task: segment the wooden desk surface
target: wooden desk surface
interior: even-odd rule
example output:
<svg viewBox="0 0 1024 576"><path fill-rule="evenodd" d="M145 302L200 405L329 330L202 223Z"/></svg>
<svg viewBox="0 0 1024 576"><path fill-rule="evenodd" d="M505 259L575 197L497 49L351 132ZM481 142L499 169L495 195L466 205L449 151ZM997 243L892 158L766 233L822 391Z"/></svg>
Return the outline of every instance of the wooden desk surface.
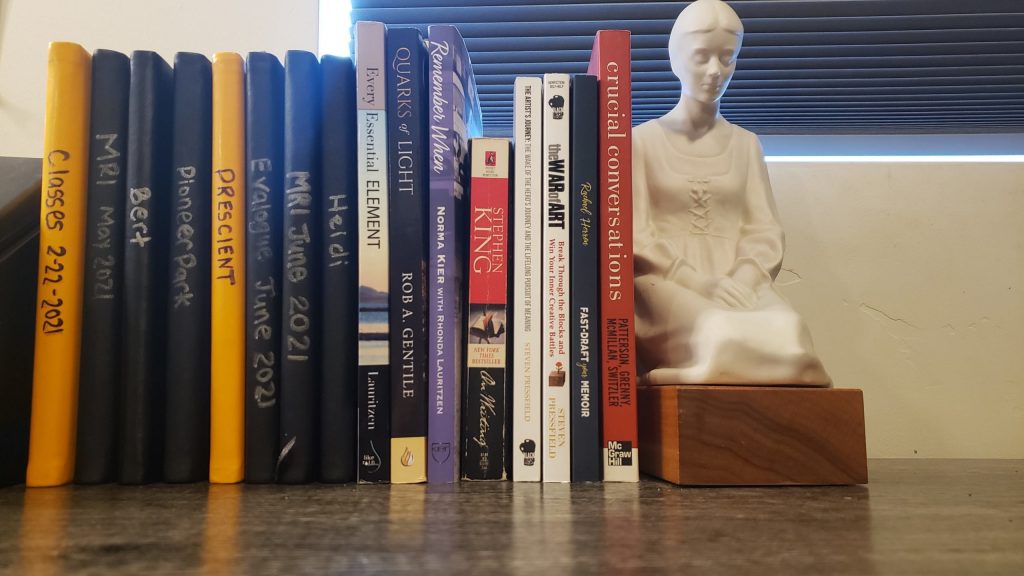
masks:
<svg viewBox="0 0 1024 576"><path fill-rule="evenodd" d="M637 485L533 485L506 483L463 484L453 487L403 486L254 486L160 485L144 487L99 486L25 490L22 486L0 489L0 571L15 574L74 572L157 574L182 572L270 574L364 573L549 574L583 573L630 574L929 574L1024 574L1024 461L916 460L871 460L869 487L684 489L649 479Z"/></svg>

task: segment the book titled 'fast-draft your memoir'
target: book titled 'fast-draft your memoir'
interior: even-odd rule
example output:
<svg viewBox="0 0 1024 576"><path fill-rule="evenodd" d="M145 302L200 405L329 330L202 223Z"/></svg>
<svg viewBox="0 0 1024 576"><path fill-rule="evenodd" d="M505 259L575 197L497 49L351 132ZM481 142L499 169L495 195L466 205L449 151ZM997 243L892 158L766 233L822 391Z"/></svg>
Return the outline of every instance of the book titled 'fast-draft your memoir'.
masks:
<svg viewBox="0 0 1024 576"><path fill-rule="evenodd" d="M386 108L385 103L385 27L380 22L362 22L356 23L356 66L359 194L358 201L359 225L358 263L359 271L359 358L358 362L359 424L359 457L358 478L359 482L388 482L390 478L389 390L390 386L388 327L389 323L388 295L389 291L389 223Z"/></svg>

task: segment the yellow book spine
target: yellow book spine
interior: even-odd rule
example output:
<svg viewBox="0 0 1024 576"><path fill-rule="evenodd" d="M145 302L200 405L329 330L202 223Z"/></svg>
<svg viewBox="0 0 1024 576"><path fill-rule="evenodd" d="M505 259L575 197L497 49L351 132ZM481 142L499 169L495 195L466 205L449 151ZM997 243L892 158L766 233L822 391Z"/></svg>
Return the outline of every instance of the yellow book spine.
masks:
<svg viewBox="0 0 1024 576"><path fill-rule="evenodd" d="M427 444L426 437L392 437L391 442L391 454L390 458L391 484L407 484L422 483L427 481L426 472L426 448Z"/></svg>
<svg viewBox="0 0 1024 576"><path fill-rule="evenodd" d="M49 47L44 130L36 321L29 455L26 477L27 486L55 486L73 480L80 354L88 168L88 142L91 90L91 56L80 46L73 43L51 43Z"/></svg>
<svg viewBox="0 0 1024 576"><path fill-rule="evenodd" d="M245 193L244 75L242 58L237 53L216 53L213 60L213 135L212 243L211 284L211 418L210 483L235 483L244 480L245 278Z"/></svg>

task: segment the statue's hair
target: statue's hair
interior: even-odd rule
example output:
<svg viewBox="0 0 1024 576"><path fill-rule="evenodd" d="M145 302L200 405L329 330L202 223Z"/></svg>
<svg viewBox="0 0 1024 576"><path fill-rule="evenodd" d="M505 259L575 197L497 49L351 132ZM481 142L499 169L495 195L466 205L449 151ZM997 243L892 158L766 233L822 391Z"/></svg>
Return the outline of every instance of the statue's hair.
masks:
<svg viewBox="0 0 1024 576"><path fill-rule="evenodd" d="M683 33L696 32L708 32L719 28L738 35L743 33L743 25L735 11L727 4L720 0L696 0L688 5L679 15L674 24L671 35L676 36Z"/></svg>
<svg viewBox="0 0 1024 576"><path fill-rule="evenodd" d="M678 54L685 35L692 33L701 33L721 29L741 37L744 31L742 23L734 10L727 4L720 0L697 0L692 2L679 14L671 30L668 47L670 55Z"/></svg>

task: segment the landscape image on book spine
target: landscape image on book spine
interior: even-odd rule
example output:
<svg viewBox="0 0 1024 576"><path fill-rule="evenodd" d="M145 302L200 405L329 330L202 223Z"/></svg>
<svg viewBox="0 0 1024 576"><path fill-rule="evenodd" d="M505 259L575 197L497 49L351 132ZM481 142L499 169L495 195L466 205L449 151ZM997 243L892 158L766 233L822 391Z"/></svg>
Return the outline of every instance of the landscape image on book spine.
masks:
<svg viewBox="0 0 1024 576"><path fill-rule="evenodd" d="M360 285L359 332L360 363L364 365L388 365L388 295L385 282L383 291L366 285Z"/></svg>

